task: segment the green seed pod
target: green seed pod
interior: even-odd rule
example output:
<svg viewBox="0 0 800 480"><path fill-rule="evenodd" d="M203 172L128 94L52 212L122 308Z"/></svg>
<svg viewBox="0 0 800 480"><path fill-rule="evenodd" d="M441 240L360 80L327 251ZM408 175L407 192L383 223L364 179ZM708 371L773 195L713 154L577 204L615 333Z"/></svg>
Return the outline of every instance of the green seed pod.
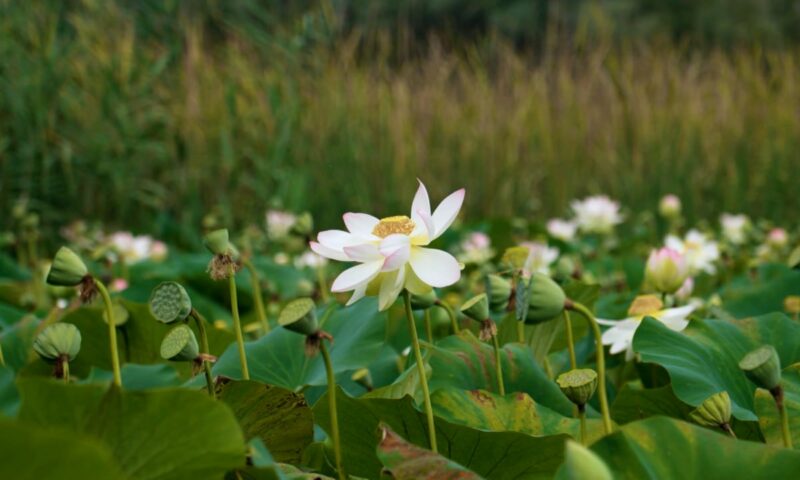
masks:
<svg viewBox="0 0 800 480"><path fill-rule="evenodd" d="M57 252L55 256L46 280L47 284L58 286L77 286L88 274L88 269L80 257L67 247L61 247Z"/></svg>
<svg viewBox="0 0 800 480"><path fill-rule="evenodd" d="M565 458L565 462L556 478L570 480L612 480L613 477L608 467L602 459L588 448L572 440L567 440L566 445Z"/></svg>
<svg viewBox="0 0 800 480"><path fill-rule="evenodd" d="M528 287L529 295L529 306L526 318L526 323L531 324L537 324L553 318L560 314L564 309L564 305L566 300L566 296L562 288L547 275L540 273L534 273L530 279L530 283Z"/></svg>
<svg viewBox="0 0 800 480"><path fill-rule="evenodd" d="M194 333L186 324L181 324L171 329L165 336L161 343L160 352L162 358L166 360L177 361L194 361L199 355L199 346Z"/></svg>
<svg viewBox="0 0 800 480"><path fill-rule="evenodd" d="M556 380L562 392L576 405L580 407L584 406L592 397L598 385L598 377L596 371L589 369L573 369L558 376Z"/></svg>
<svg viewBox="0 0 800 480"><path fill-rule="evenodd" d="M555 267L554 278L558 279L559 281L566 280L572 277L576 269L576 263L571 257L567 256L562 256L557 262Z"/></svg>
<svg viewBox="0 0 800 480"><path fill-rule="evenodd" d="M305 237L311 235L313 232L314 224L312 215L308 212L304 212L297 217L294 223L291 228L291 231L296 234Z"/></svg>
<svg viewBox="0 0 800 480"><path fill-rule="evenodd" d="M153 289L149 302L149 306L150 312L154 318L163 323L171 323L177 321L184 320L191 313L192 307L191 299L185 289L178 282L163 282Z"/></svg>
<svg viewBox="0 0 800 480"><path fill-rule="evenodd" d="M482 323L484 320L489 319L489 302L486 293L482 293L473 297L463 304L460 311L466 316L471 319Z"/></svg>
<svg viewBox="0 0 800 480"><path fill-rule="evenodd" d="M226 255L237 259L239 255L238 251L229 240L229 234L227 229L218 229L207 234L204 239L204 244L209 251L215 255Z"/></svg>
<svg viewBox="0 0 800 480"><path fill-rule="evenodd" d="M66 355L71 362L78 354L81 346L81 336L80 332L76 326L68 323L56 323L45 328L34 340L33 347L37 354L43 359L47 361L57 361L61 356Z"/></svg>
<svg viewBox="0 0 800 480"><path fill-rule="evenodd" d="M499 313L507 311L512 293L512 285L511 281L496 274L488 274L485 279L485 290L489 301L490 311Z"/></svg>
<svg viewBox="0 0 800 480"><path fill-rule="evenodd" d="M316 316L314 301L309 298L301 298L289 302L281 311L278 321L281 326L294 332L308 336L314 335L319 332L319 325Z"/></svg>
<svg viewBox="0 0 800 480"><path fill-rule="evenodd" d="M125 324L129 319L129 313L122 304L115 302L112 304L115 326L119 327ZM104 308L102 314L103 320L107 325L108 321L108 317L107 310Z"/></svg>
<svg viewBox="0 0 800 480"><path fill-rule="evenodd" d="M438 299L434 290L432 289L425 294L421 295L412 294L410 301L413 310L425 310L435 305Z"/></svg>
<svg viewBox="0 0 800 480"><path fill-rule="evenodd" d="M307 279L304 278L297 281L297 289L296 291L298 295L304 296L308 296L312 295L315 289L314 283Z"/></svg>
<svg viewBox="0 0 800 480"><path fill-rule="evenodd" d="M781 369L780 360L774 347L770 345L764 345L746 355L739 363L740 369L744 371L748 379L759 387L771 390L779 385L781 378Z"/></svg>
<svg viewBox="0 0 800 480"><path fill-rule="evenodd" d="M701 426L712 427L719 427L723 425L729 424L731 416L731 401L727 391L722 391L709 397L699 406L689 414L690 419Z"/></svg>

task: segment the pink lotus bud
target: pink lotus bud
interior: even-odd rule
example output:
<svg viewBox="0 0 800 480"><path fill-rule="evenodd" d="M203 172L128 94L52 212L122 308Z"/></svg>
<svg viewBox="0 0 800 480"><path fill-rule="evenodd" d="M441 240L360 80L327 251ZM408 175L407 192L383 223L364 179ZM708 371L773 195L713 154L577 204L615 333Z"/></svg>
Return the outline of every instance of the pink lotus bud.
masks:
<svg viewBox="0 0 800 480"><path fill-rule="evenodd" d="M681 201L676 195L672 194L668 194L663 197L660 201L659 206L659 212L663 217L668 218L674 218L681 214Z"/></svg>
<svg viewBox="0 0 800 480"><path fill-rule="evenodd" d="M785 246L788 241L788 237L787 233L784 229L780 228L773 228L768 234L767 239L767 243L772 247L777 248L781 248Z"/></svg>
<svg viewBox="0 0 800 480"><path fill-rule="evenodd" d="M683 255L676 251L666 247L652 251L647 261L645 273L645 280L651 287L660 292L665 293L673 293L681 287L688 276L688 267Z"/></svg>

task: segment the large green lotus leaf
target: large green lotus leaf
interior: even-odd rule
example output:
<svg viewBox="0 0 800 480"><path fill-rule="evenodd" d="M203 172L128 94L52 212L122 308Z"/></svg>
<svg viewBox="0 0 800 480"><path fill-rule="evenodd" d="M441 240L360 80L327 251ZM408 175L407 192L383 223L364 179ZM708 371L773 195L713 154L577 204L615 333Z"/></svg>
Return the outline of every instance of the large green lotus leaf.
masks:
<svg viewBox="0 0 800 480"><path fill-rule="evenodd" d="M183 383L179 377L177 370L170 364L163 364L141 365L129 363L121 366L121 373L123 388L126 390L144 390L153 388L177 386ZM110 384L113 380L113 372L96 368L92 368L86 378L81 381L85 383L103 383Z"/></svg>
<svg viewBox="0 0 800 480"><path fill-rule="evenodd" d="M438 480L438 479L480 480L482 477L452 461L427 449L421 448L406 441L385 425L380 425L381 439L377 447L377 453L378 457L385 467L391 474L391 478L398 480Z"/></svg>
<svg viewBox="0 0 800 480"><path fill-rule="evenodd" d="M603 458L617 479L639 480L644 478L661 479L735 479L739 478L760 479L793 478L800 469L800 452L776 448L753 442L736 440L724 434L674 419L662 417L652 418L627 424L618 431L594 444L591 449Z"/></svg>
<svg viewBox="0 0 800 480"><path fill-rule="evenodd" d="M452 423L437 417L435 420L439 453L485 478L551 478L563 458L564 443L568 436L562 435L535 437L517 432L487 432ZM382 466L374 451L378 442L378 425L382 421L411 443L428 448L426 415L415 408L411 396L398 400L388 399L357 399L349 397L339 389L337 393L337 402L344 466L348 473L367 478L377 478ZM330 434L330 413L326 394L313 407L315 421Z"/></svg>
<svg viewBox="0 0 800 480"><path fill-rule="evenodd" d="M40 324L39 320L32 316L26 316L12 326L0 331L0 348L2 348L6 366L15 370L22 368L29 360L31 355L33 342L36 337L37 328Z"/></svg>
<svg viewBox="0 0 800 480"><path fill-rule="evenodd" d="M31 275L29 270L23 266L13 258L3 253L0 253L0 279L23 280L27 280L31 278Z"/></svg>
<svg viewBox="0 0 800 480"><path fill-rule="evenodd" d="M783 311L783 303L786 296L793 295L800 295L800 271L796 270L791 271L787 269L780 274L762 281L753 282L749 281L744 285L729 285L720 292L723 308L735 316L739 318L766 314L770 312Z"/></svg>
<svg viewBox="0 0 800 480"><path fill-rule="evenodd" d="M296 464L300 462L304 450L313 441L313 423L312 412L302 395L280 388L253 381L230 381L217 388L218 398L229 406L238 420L247 439L259 438L278 462L292 463Z"/></svg>
<svg viewBox="0 0 800 480"><path fill-rule="evenodd" d="M632 383L626 383L618 393L611 407L611 412L612 419L620 424L625 424L654 416L665 416L688 421L688 414L694 409L676 397L670 385L648 389Z"/></svg>
<svg viewBox="0 0 800 480"><path fill-rule="evenodd" d="M213 400L205 393L183 389L164 389L134 392L94 385L65 385L57 381L38 379L21 379L18 383L22 400L19 419L40 425L57 426L96 438L108 447L122 471L132 479L177 480L188 478L199 479L218 479L228 470L244 464L246 448L242 432L234 415L224 403Z"/></svg>
<svg viewBox="0 0 800 480"><path fill-rule="evenodd" d="M430 351L429 362L432 369L432 374L429 385L432 392L442 388L455 388L467 390L483 390L497 392L496 364L493 349L489 344L478 340L472 333L466 331L457 336L450 336L438 342ZM506 392L526 392L539 404L544 405L565 416L572 415L573 405L562 393L555 383L549 379L535 360L529 348L523 345L511 343L503 346L501 354L503 375Z"/></svg>
<svg viewBox="0 0 800 480"><path fill-rule="evenodd" d="M37 426L0 418L0 478L19 480L83 480L88 479L123 480L127 478L117 465L107 447L97 440L71 432L46 426Z"/></svg>
<svg viewBox="0 0 800 480"><path fill-rule="evenodd" d="M795 364L783 369L781 385L784 391L784 405L788 412L791 437L792 437L794 449L800 449L800 364ZM781 419L772 395L764 389L757 389L755 395L755 409L759 419L759 425L767 444L778 446L783 446Z"/></svg>
<svg viewBox="0 0 800 480"><path fill-rule="evenodd" d="M0 366L0 415L11 416L15 415L19 407L19 396L15 382L15 373L10 367Z"/></svg>
<svg viewBox="0 0 800 480"><path fill-rule="evenodd" d="M645 318L634 336L634 350L641 354L643 361L659 364L669 372L674 392L679 399L692 406L698 406L708 397L723 390L728 391L731 398L733 415L740 420L757 421L753 405L754 385L748 381L738 366L738 362L746 353L762 344L772 344L778 352L783 366L800 360L800 325L793 322L783 314L776 313L737 321L711 320L691 322L684 332L674 332L658 321L651 318Z"/></svg>
<svg viewBox="0 0 800 480"><path fill-rule="evenodd" d="M27 312L14 306L4 302L0 302L0 327L7 328L13 325L27 314Z"/></svg>
<svg viewBox="0 0 800 480"><path fill-rule="evenodd" d="M304 472L293 465L276 462L270 453L259 438L254 438L248 444L250 451L250 461L247 466L229 471L225 476L225 480L331 480L331 477L315 473L310 473Z"/></svg>
<svg viewBox="0 0 800 480"><path fill-rule="evenodd" d="M470 391L454 389L440 389L433 393L432 399L435 415L451 422L486 431L513 431L535 436L566 434L580 440L580 423L578 419L566 417L542 405L538 405L525 393L508 394L504 397L481 390ZM588 440L592 442L602 437L605 433L600 419L587 419Z"/></svg>
<svg viewBox="0 0 800 480"><path fill-rule="evenodd" d="M245 343L251 379L293 390L306 385L326 385L325 369L321 354L309 359L304 352L304 336L279 327L257 340ZM321 328L332 335L335 340L329 348L335 373L339 373L367 367L380 350L384 342L385 322L385 313L378 312L377 299L370 297L362 300L353 305L336 311L325 320ZM229 347L219 359L214 368L214 374L236 379L242 378L237 348L235 344Z"/></svg>

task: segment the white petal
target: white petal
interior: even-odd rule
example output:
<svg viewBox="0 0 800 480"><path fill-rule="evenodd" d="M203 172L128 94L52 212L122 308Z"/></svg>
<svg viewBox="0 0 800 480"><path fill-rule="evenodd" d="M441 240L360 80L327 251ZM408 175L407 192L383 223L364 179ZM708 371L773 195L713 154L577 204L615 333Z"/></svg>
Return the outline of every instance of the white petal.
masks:
<svg viewBox="0 0 800 480"><path fill-rule="evenodd" d="M431 215L422 211L418 211L417 220L414 231L410 235L414 241L414 245L426 245L429 243L435 232L435 224Z"/></svg>
<svg viewBox="0 0 800 480"><path fill-rule="evenodd" d="M434 287L445 287L456 283L460 277L460 266L457 260L450 254L441 250L417 247L412 247L409 259L410 264L417 276L425 283Z"/></svg>
<svg viewBox="0 0 800 480"><path fill-rule="evenodd" d="M343 247L344 252L351 261L363 262L367 262L379 260L382 260L382 256L377 245L368 243L357 245Z"/></svg>
<svg viewBox="0 0 800 480"><path fill-rule="evenodd" d="M353 234L369 238L372 234L373 228L379 223L379 219L369 214L348 212L343 215L344 222L348 230Z"/></svg>
<svg viewBox="0 0 800 480"><path fill-rule="evenodd" d="M352 295L346 304L346 306L350 306L365 296L366 291L367 287L367 283L363 283L365 284L360 285L354 290Z"/></svg>
<svg viewBox="0 0 800 480"><path fill-rule="evenodd" d="M462 188L451 194L442 201L433 213L433 222L435 226L436 232L430 239L431 241L440 236L453 222L457 216L463 203L465 195L465 189Z"/></svg>
<svg viewBox="0 0 800 480"><path fill-rule="evenodd" d="M318 242L328 248L339 251L342 251L343 247L359 244L365 241L347 232L339 230L326 230L328 231L323 231L318 234Z"/></svg>
<svg viewBox="0 0 800 480"><path fill-rule="evenodd" d="M379 310L382 311L387 309L395 302L403 288L405 273L405 269L401 268L385 275L380 287L379 298Z"/></svg>
<svg viewBox="0 0 800 480"><path fill-rule="evenodd" d="M418 178L419 186L412 203L410 215L415 222L419 224L419 219L418 212L422 212L430 215L431 211L429 197L426 189L423 183Z"/></svg>
<svg viewBox="0 0 800 480"><path fill-rule="evenodd" d="M408 236L400 234L393 234L385 238L381 243L380 248L380 253L385 257L385 261L382 271L388 271L395 270L402 266L408 261L410 254L410 240Z"/></svg>
<svg viewBox="0 0 800 480"><path fill-rule="evenodd" d="M327 258L340 261L350 261L349 257L343 252L325 246L317 242L309 242L310 249L319 255Z"/></svg>
<svg viewBox="0 0 800 480"><path fill-rule="evenodd" d="M367 283L378 274L383 263L382 259L361 264L350 268L344 271L335 279L331 289L332 292L342 292L352 290L362 285L366 286Z"/></svg>

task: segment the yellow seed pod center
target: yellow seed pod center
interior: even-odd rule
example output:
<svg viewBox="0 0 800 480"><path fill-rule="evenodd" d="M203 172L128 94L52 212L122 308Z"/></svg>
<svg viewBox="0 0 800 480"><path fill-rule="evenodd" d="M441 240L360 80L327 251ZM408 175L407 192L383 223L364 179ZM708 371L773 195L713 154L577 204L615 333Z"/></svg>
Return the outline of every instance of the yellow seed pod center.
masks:
<svg viewBox="0 0 800 480"><path fill-rule="evenodd" d="M383 218L372 230L372 234L377 236L383 238L393 234L399 234L410 235L413 231L415 227L415 222L408 217L403 215L402 215Z"/></svg>
<svg viewBox="0 0 800 480"><path fill-rule="evenodd" d="M657 295L642 295L637 297L636 297L629 308L628 313L631 316L642 316L651 315L659 311L663 308L663 302Z"/></svg>

